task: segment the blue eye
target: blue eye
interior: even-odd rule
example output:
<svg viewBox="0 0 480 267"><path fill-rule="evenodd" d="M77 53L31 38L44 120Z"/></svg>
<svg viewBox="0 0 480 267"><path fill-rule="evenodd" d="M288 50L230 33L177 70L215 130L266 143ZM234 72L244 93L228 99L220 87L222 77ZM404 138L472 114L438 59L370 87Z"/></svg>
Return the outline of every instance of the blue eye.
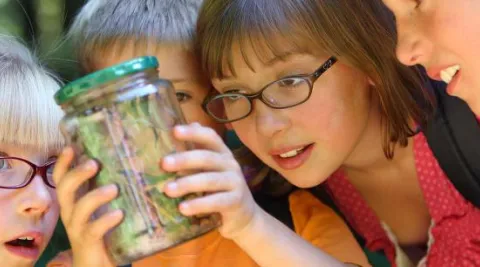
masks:
<svg viewBox="0 0 480 267"><path fill-rule="evenodd" d="M55 166L55 162L54 164L50 165L47 170L47 175L51 176L52 174L53 176L53 171Z"/></svg>
<svg viewBox="0 0 480 267"><path fill-rule="evenodd" d="M8 169L8 165L9 165L7 160L5 159L0 159L0 170L4 170Z"/></svg>

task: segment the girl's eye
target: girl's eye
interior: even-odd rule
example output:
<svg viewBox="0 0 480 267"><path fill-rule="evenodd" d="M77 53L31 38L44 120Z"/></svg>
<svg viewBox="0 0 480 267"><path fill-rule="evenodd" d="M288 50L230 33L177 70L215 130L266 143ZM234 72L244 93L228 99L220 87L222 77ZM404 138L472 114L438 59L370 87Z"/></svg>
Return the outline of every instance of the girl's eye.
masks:
<svg viewBox="0 0 480 267"><path fill-rule="evenodd" d="M9 168L9 163L7 159L0 159L0 170L5 170ZM0 151L0 157L8 157L8 154L4 153L5 152Z"/></svg>
<svg viewBox="0 0 480 267"><path fill-rule="evenodd" d="M280 87L284 87L291 88L296 87L303 84L305 81L304 79L296 78L286 78L279 81L278 80L278 84Z"/></svg>
<svg viewBox="0 0 480 267"><path fill-rule="evenodd" d="M0 159L0 171L6 171L10 169L12 169L12 164L16 164L13 162L11 162L15 160L7 159Z"/></svg>
<svg viewBox="0 0 480 267"><path fill-rule="evenodd" d="M247 94L244 90L236 89L230 89L232 90L227 90L221 94Z"/></svg>
<svg viewBox="0 0 480 267"><path fill-rule="evenodd" d="M55 165L56 162L52 164L47 168L47 175L49 176L53 176L53 172Z"/></svg>
<svg viewBox="0 0 480 267"><path fill-rule="evenodd" d="M192 97L191 95L185 92L176 92L177 101L180 103L183 103L191 99Z"/></svg>
<svg viewBox="0 0 480 267"><path fill-rule="evenodd" d="M4 170L8 168L8 163L6 159L0 159L0 170Z"/></svg>
<svg viewBox="0 0 480 267"><path fill-rule="evenodd" d="M231 102L237 101L238 100L242 98L245 98L241 95L230 95L223 97L226 98Z"/></svg>

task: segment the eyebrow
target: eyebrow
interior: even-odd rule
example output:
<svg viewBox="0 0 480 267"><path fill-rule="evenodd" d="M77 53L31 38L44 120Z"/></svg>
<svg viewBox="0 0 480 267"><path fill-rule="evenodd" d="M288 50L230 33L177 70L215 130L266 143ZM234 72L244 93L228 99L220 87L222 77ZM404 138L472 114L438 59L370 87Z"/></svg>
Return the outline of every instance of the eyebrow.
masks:
<svg viewBox="0 0 480 267"><path fill-rule="evenodd" d="M270 67L276 64L281 61L285 61L289 59L288 58L292 57L293 55L302 54L301 52L293 50L289 50L291 51L285 51L281 54L277 55L274 57L268 60L264 63L265 66Z"/></svg>
<svg viewBox="0 0 480 267"><path fill-rule="evenodd" d="M280 54L278 54L271 58L263 62L263 66L267 67L271 67L281 62L287 61L291 56L304 54L306 53L298 50L286 50L288 51L284 51ZM234 75L223 75L223 76L220 80L222 81L227 80L231 80L235 78Z"/></svg>

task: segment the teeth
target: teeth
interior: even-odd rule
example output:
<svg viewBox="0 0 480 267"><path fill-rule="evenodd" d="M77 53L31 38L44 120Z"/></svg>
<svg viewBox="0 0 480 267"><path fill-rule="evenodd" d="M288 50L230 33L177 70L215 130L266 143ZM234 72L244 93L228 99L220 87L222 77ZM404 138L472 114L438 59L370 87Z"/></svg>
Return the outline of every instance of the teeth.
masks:
<svg viewBox="0 0 480 267"><path fill-rule="evenodd" d="M302 151L305 147L302 147L302 148L290 151L279 155L282 158L288 158L293 157L298 155L298 153Z"/></svg>
<svg viewBox="0 0 480 267"><path fill-rule="evenodd" d="M26 240L31 241L35 239L32 237L26 236L28 237L21 237L17 239L22 240Z"/></svg>
<svg viewBox="0 0 480 267"><path fill-rule="evenodd" d="M459 65L455 65L441 71L440 74L441 78L445 83L449 84L455 75L460 69L460 67Z"/></svg>

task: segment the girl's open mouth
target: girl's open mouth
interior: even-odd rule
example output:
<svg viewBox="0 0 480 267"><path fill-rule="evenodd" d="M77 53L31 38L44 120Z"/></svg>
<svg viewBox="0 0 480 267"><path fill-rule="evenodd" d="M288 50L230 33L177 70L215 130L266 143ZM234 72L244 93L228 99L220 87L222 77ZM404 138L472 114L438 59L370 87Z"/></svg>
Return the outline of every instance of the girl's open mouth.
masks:
<svg viewBox="0 0 480 267"><path fill-rule="evenodd" d="M311 153L314 147L314 143L307 145L281 154L275 155L274 154L273 158L280 167L284 169L291 170L298 168L301 166L308 160Z"/></svg>
<svg viewBox="0 0 480 267"><path fill-rule="evenodd" d="M40 256L40 238L36 238L32 236L23 236L4 243L5 246L11 253L24 258L35 260Z"/></svg>

